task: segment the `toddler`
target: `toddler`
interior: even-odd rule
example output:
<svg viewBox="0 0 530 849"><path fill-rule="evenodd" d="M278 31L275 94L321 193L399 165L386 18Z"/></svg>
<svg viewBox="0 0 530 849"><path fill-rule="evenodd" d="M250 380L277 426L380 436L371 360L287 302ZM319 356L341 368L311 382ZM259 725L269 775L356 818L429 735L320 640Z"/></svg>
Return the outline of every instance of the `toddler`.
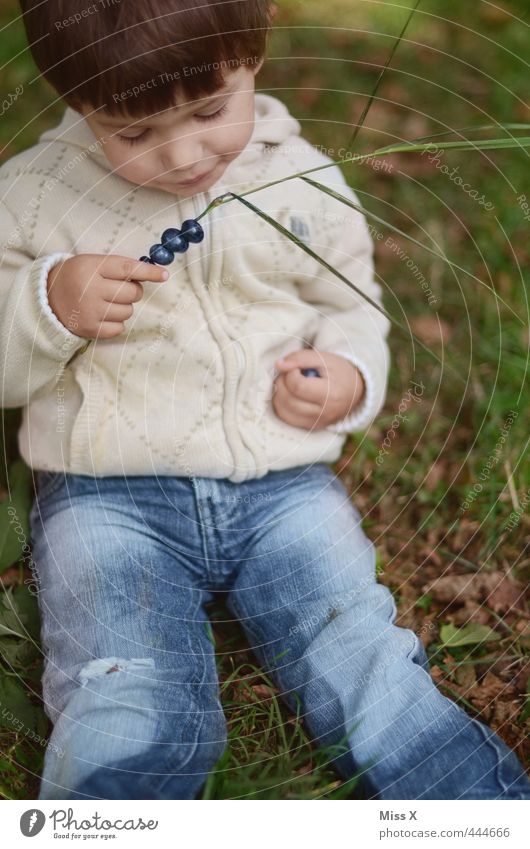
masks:
<svg viewBox="0 0 530 849"><path fill-rule="evenodd" d="M382 292L373 275L371 241L364 217L300 179L280 179L333 161L302 138L300 124L277 98L254 91L272 21L268 0L222 3L199 0L135 0L87 5L86 0L21 0L25 26L36 65L67 105L61 123L1 167L3 256L0 274L3 407L24 407L18 448L36 475L37 492L29 515L42 626L44 707L53 725L41 782L40 799L194 799L226 747L226 731L205 607L222 591L261 663L317 744L342 746L334 762L342 777L361 776L360 793L371 799L529 799L530 784L518 759L499 737L435 689L422 643L413 631L395 626L394 596L376 579L374 546L362 530L360 514L332 470L348 433L365 431L384 404L389 366L386 317L237 199L219 204L202 217L203 240L176 239L181 248L167 268L137 258L168 244L166 230L197 219L214 199L230 191L243 195L273 217L380 304ZM355 200L337 165L313 176Z"/></svg>

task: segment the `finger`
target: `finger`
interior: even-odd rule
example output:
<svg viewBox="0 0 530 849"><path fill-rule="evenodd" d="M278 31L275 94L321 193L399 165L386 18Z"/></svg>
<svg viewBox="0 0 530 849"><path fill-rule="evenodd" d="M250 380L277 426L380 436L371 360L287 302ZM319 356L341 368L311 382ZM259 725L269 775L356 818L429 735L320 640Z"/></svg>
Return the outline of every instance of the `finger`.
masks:
<svg viewBox="0 0 530 849"><path fill-rule="evenodd" d="M310 414L302 414L297 410L290 407L289 403L282 403L275 406L275 413L284 421L292 426L304 428L310 430L318 426L317 422L321 416L321 411L317 409L316 411Z"/></svg>
<svg viewBox="0 0 530 849"><path fill-rule="evenodd" d="M302 374L300 369L296 368L282 375L287 388L292 395L301 400L312 402L321 406L329 395L330 387L329 381L324 377L308 377Z"/></svg>
<svg viewBox="0 0 530 849"><path fill-rule="evenodd" d="M285 375L276 381L276 402L280 405L293 416L300 417L310 417L313 421L321 412L322 408L322 404L301 399L295 396L286 385Z"/></svg>
<svg viewBox="0 0 530 849"><path fill-rule="evenodd" d="M134 307L130 304L123 305L121 304L110 304L104 303L99 320L103 322L122 322L127 320L133 315Z"/></svg>
<svg viewBox="0 0 530 849"><path fill-rule="evenodd" d="M121 334L125 329L123 322L102 322L99 327L97 335L94 339L108 339L116 336Z"/></svg>
<svg viewBox="0 0 530 849"><path fill-rule="evenodd" d="M165 269L159 266L125 257L114 255L108 255L99 266L98 270L101 275L107 279L161 282L165 281L169 276L169 272Z"/></svg>
<svg viewBox="0 0 530 849"><path fill-rule="evenodd" d="M274 363L279 372L284 373L296 368L316 368L323 376L327 376L327 371L324 359L320 353L312 349L305 348L292 352L284 357L279 359Z"/></svg>
<svg viewBox="0 0 530 849"><path fill-rule="evenodd" d="M109 280L105 280L105 284L102 298L110 303L121 304L130 304L139 301L143 296L144 291L142 283L136 282Z"/></svg>

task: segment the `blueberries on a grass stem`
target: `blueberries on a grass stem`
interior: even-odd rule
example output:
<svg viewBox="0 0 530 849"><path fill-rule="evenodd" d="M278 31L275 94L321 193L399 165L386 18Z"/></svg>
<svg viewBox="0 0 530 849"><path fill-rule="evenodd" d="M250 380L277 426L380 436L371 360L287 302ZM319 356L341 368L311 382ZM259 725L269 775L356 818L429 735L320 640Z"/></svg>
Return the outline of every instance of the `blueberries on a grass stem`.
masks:
<svg viewBox="0 0 530 849"><path fill-rule="evenodd" d="M161 244L154 244L149 250L150 257L156 263L162 265L167 265L173 262L174 258L174 252L168 248Z"/></svg>
<svg viewBox="0 0 530 849"><path fill-rule="evenodd" d="M183 236L191 243L200 243L204 237L204 231L200 224L195 219L190 219L183 222L181 230Z"/></svg>
<svg viewBox="0 0 530 849"><path fill-rule="evenodd" d="M179 229L175 228L168 228L163 233L161 239L162 245L175 253L185 252L189 246L189 241L187 236L183 235Z"/></svg>
<svg viewBox="0 0 530 849"><path fill-rule="evenodd" d="M305 368L307 369L302 369L301 371L304 376L311 377L320 377L319 371L313 368Z"/></svg>
<svg viewBox="0 0 530 849"><path fill-rule="evenodd" d="M149 257L143 256L139 260L153 264L168 265L174 261L175 253L184 253L188 248L190 243L200 243L204 237L204 231L200 224L194 219L188 219L183 224L181 230L174 228L169 228L164 231L161 238L161 243L152 245L149 251Z"/></svg>

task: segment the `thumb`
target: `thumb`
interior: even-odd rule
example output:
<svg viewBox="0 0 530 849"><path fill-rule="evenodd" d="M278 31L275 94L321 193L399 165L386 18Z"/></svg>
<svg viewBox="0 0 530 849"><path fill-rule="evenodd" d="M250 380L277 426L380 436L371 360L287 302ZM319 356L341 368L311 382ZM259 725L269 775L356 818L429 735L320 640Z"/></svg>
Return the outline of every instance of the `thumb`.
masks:
<svg viewBox="0 0 530 849"><path fill-rule="evenodd" d="M297 368L305 368L312 367L317 368L322 365L322 359L317 352L311 349L304 348L289 354L282 358L278 359L275 363L277 370L281 372L285 372Z"/></svg>

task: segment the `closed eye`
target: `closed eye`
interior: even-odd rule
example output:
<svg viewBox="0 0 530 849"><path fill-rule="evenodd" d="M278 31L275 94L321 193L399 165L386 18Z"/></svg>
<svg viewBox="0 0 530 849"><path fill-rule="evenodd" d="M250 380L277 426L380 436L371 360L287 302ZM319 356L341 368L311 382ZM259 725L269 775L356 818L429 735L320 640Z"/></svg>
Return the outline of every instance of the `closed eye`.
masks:
<svg viewBox="0 0 530 849"><path fill-rule="evenodd" d="M227 104L224 104L220 109L213 113L208 115L195 115L196 118L202 121L206 121L216 119L224 115L228 108Z"/></svg>
<svg viewBox="0 0 530 849"><path fill-rule="evenodd" d="M124 136L119 133L117 137L122 141L128 144L133 145L145 140L151 131L147 128L144 132L137 136L131 137ZM202 115L198 114L194 116L201 121L209 121L217 119L224 115L228 109L228 105L224 104L220 109L213 113L208 115Z"/></svg>
<svg viewBox="0 0 530 849"><path fill-rule="evenodd" d="M125 136L118 134L118 138L126 143L130 144L134 144L139 142L147 137L150 131L148 128L143 133L138 136L130 137Z"/></svg>

